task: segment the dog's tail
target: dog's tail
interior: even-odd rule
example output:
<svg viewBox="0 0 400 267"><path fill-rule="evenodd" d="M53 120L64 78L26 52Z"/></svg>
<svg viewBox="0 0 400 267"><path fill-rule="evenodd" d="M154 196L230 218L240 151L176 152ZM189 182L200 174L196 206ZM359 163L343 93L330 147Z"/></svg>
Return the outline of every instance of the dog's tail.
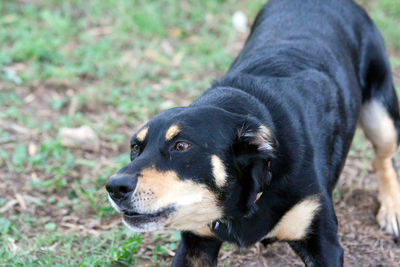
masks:
<svg viewBox="0 0 400 267"><path fill-rule="evenodd" d="M377 28L371 23L372 29L366 33L362 44L359 71L359 78L362 89L362 97L363 105L361 113L361 122L367 136L372 134L384 120L388 120L388 123L393 124L397 142L398 145L400 138L400 117L398 100L393 83L393 78L388 57L385 51L383 40ZM385 129L380 130L387 133L391 128L386 125ZM370 140L375 144L374 141ZM375 129L370 129L372 127Z"/></svg>
<svg viewBox="0 0 400 267"><path fill-rule="evenodd" d="M381 227L396 238L399 238L400 219L400 187L394 167L394 155L398 147L400 134L400 119L398 101L393 84L392 74L388 58L385 52L383 41L377 29L373 25L373 30L368 32L367 39L364 39L361 54L359 77L363 92L363 103L361 111L361 124L367 138L372 142L375 152L375 156L372 166L379 185L379 198L381 203L381 207L377 215L377 219Z"/></svg>

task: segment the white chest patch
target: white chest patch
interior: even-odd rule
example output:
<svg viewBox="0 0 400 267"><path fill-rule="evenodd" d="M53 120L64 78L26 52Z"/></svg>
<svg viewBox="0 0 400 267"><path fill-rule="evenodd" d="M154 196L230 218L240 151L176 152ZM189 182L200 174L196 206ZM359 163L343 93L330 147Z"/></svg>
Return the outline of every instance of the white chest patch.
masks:
<svg viewBox="0 0 400 267"><path fill-rule="evenodd" d="M319 196L312 196L301 201L295 205L287 212L284 215L271 231L265 238L276 238L279 240L291 241L298 240L305 238L308 232L313 219L318 212L320 208Z"/></svg>

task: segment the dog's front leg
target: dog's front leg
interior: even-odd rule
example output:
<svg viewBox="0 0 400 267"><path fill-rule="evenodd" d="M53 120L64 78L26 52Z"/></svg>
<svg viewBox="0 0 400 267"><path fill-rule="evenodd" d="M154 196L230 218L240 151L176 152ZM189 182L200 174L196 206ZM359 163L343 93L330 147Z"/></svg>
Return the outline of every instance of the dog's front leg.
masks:
<svg viewBox="0 0 400 267"><path fill-rule="evenodd" d="M292 248L302 259L306 266L313 267L323 266L324 267L334 267L343 266L343 250L339 242L337 231L337 220L331 203L326 202L322 207L321 211L316 218L310 230L310 232L304 239L296 241L289 241L288 243Z"/></svg>
<svg viewBox="0 0 400 267"><path fill-rule="evenodd" d="M217 261L218 253L222 243L221 241L214 238L208 237L202 237L194 234L190 232L181 232L181 242L179 246L173 261L172 266L175 267L200 267L217 266Z"/></svg>

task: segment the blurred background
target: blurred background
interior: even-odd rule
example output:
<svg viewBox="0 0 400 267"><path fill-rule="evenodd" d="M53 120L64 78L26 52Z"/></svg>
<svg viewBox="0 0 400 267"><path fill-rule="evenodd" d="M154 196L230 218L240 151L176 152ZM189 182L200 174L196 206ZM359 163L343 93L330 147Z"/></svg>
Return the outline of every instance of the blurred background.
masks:
<svg viewBox="0 0 400 267"><path fill-rule="evenodd" d="M129 138L145 121L164 109L188 104L215 80L222 76L242 46L254 17L265 1L261 0L164 0L156 1L134 0L0 0L0 266L121 266L125 265L158 266L169 265L180 238L179 232L163 232L148 234L132 234L122 226L120 217L114 212L107 201L104 185L109 176L129 161ZM397 266L400 261L400 247L380 230L374 218L378 208L377 189L370 167L372 151L361 134L357 134L344 172L334 195L340 226L339 234L345 250L345 265L360 266L372 265ZM360 4L367 10L383 34L391 62L398 91L400 83L400 2L396 0L358 0ZM302 264L286 244L275 244L266 249L257 244L242 250L226 243L220 253L220 266L294 266Z"/></svg>

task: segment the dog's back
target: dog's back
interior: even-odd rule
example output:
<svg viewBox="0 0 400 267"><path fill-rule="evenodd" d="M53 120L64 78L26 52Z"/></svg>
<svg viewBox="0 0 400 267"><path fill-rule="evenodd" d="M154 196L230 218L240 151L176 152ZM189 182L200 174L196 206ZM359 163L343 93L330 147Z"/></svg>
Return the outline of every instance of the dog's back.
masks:
<svg viewBox="0 0 400 267"><path fill-rule="evenodd" d="M227 86L238 88L259 98L271 111L281 115L275 116L277 125L284 122L281 134L286 137L291 129L286 122L291 121L294 126L298 121L302 130L302 139L314 140L316 153L326 153L326 145L331 156L319 155L319 158L328 160L320 162L329 174L329 191L332 190L343 166L345 157L349 149L361 109L366 103L377 102L394 123L397 141L400 130L400 124L397 100L392 83L392 76L381 36L377 29L364 10L352 1L348 0L331 1L327 0L272 0L265 5L258 15L243 49L232 65L229 71L214 87ZM290 114L283 119L288 110Z"/></svg>
<svg viewBox="0 0 400 267"><path fill-rule="evenodd" d="M332 66L348 65L353 67L353 72L357 72L358 66L353 66L359 53L360 47L366 35L375 27L365 12L352 1L346 0L331 1L327 0L271 0L265 5L256 18L250 35L243 49L231 67L230 72L245 72L257 75L282 77L287 76L305 69L313 68L334 75L336 71ZM270 67L269 63L277 60L283 64Z"/></svg>

